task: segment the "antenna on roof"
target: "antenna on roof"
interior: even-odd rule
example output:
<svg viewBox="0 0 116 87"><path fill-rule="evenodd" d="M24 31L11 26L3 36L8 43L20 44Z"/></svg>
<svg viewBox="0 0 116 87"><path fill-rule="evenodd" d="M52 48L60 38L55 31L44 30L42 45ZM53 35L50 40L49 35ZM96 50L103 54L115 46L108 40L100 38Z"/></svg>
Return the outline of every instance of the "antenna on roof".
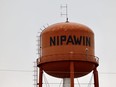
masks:
<svg viewBox="0 0 116 87"><path fill-rule="evenodd" d="M66 4L67 5L62 5L60 6L61 10L62 11L62 9L65 9L65 12L62 12L61 11L61 16L65 15L66 17L66 22L68 22L68 5Z"/></svg>

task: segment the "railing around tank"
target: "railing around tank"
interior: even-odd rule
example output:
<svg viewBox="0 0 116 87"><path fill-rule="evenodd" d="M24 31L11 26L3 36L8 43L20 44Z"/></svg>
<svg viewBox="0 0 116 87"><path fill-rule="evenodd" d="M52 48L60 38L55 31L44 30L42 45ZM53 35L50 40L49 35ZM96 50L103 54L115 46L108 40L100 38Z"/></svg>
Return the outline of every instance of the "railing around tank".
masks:
<svg viewBox="0 0 116 87"><path fill-rule="evenodd" d="M94 56L96 60L96 61L99 65L99 58L96 56Z"/></svg>
<svg viewBox="0 0 116 87"><path fill-rule="evenodd" d="M44 61L49 62L54 61L68 60L78 60L83 61L94 62L98 64L99 64L99 58L93 55L84 54L80 53L76 53L70 52L71 53L60 54L56 54L52 55L42 56L39 58L38 59L38 64L42 62L43 62L43 59L44 57ZM56 57L54 60L54 56L60 57L58 59L56 60ZM68 59L67 57L68 54ZM49 60L48 58L49 56Z"/></svg>

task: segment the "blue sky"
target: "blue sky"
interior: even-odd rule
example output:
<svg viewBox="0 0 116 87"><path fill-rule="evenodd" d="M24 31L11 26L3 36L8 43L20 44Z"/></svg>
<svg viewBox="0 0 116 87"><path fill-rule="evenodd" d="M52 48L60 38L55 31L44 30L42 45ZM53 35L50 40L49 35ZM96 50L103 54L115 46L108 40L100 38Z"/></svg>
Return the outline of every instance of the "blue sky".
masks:
<svg viewBox="0 0 116 87"><path fill-rule="evenodd" d="M116 23L116 1L114 0L0 0L0 87L33 87L33 63L36 59L38 57L37 52L37 41L38 32L41 32L40 28L44 30L43 26L47 26L48 23L50 25L59 22L63 22L65 21L65 17L61 17L60 15L61 11L60 7L61 3L63 5L68 4L68 13L69 21L74 22L80 23L84 24L88 26L94 31L95 35L95 52L96 56L98 56L100 60L100 65L98 69L99 71L100 87L115 87L115 82L114 82L116 75L116 67L115 69L116 63L115 54L116 48L115 43L116 45L116 38L115 40L116 34L115 35ZM10 70L24 70L28 72L16 71L8 71Z"/></svg>

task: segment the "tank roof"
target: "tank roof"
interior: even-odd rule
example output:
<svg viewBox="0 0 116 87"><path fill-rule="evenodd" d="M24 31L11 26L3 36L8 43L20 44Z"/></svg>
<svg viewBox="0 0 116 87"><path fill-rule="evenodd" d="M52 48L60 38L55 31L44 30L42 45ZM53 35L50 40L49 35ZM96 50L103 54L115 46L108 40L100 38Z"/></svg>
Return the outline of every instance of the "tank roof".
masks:
<svg viewBox="0 0 116 87"><path fill-rule="evenodd" d="M93 33L93 31L88 27L82 24L73 22L59 22L61 23L56 23L47 27L48 28L45 28L41 34L44 33L51 31L65 30L65 31L69 30L73 30L73 31L77 30L77 29L81 31L81 30L84 31Z"/></svg>

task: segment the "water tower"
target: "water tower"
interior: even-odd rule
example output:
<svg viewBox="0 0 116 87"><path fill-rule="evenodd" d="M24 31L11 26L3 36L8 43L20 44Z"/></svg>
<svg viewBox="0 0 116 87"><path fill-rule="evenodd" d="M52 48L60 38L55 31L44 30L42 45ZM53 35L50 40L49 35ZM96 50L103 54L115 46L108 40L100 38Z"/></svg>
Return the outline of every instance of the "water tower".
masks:
<svg viewBox="0 0 116 87"><path fill-rule="evenodd" d="M44 70L47 74L48 74L54 77L63 78L63 83L64 83L63 87L74 87L74 78L76 78L84 76L88 74L92 71L93 71L94 77L94 87L99 87L98 78L98 73L97 68L99 64L98 62L98 58L95 55L94 48L94 32L88 27L84 25L77 23L70 22L66 21L66 22L57 23L50 26L49 26L41 32L40 39L41 44L40 45L40 58L38 58L37 65L39 68L39 87L42 87L42 75ZM67 82L69 83L70 81L70 85L66 86Z"/></svg>

